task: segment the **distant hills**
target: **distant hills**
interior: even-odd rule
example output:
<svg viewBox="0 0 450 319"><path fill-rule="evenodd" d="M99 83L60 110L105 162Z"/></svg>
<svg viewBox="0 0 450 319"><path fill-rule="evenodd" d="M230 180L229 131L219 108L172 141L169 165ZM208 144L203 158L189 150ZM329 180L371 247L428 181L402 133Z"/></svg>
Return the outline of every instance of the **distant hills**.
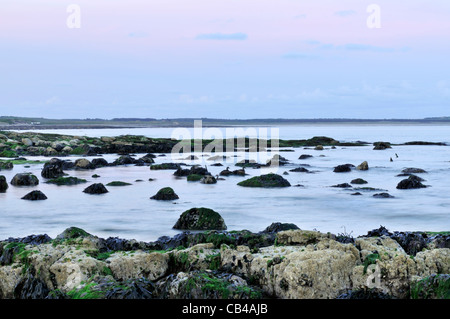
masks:
<svg viewBox="0 0 450 319"><path fill-rule="evenodd" d="M0 129L41 129L64 128L117 128L152 127L192 127L194 124L194 120L202 120L203 127L222 126L264 126L287 125L318 124L418 124L450 124L450 116L440 117L432 117L420 119L360 119L338 118L297 119L267 118L269 119L225 119L203 118L179 118L167 119L145 118L123 118L103 119L97 118L75 119L55 119L24 117L10 116L0 116Z"/></svg>

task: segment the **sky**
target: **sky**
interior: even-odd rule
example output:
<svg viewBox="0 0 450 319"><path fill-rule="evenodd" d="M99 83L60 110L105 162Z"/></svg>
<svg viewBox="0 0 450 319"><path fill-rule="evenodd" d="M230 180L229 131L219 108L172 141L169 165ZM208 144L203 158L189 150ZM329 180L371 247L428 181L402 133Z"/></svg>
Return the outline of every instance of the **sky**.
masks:
<svg viewBox="0 0 450 319"><path fill-rule="evenodd" d="M271 118L419 118L450 115L450 1L446 0L313 0L68 0L0 0L0 115L58 118L110 118L125 117L158 118L217 118L236 119Z"/></svg>

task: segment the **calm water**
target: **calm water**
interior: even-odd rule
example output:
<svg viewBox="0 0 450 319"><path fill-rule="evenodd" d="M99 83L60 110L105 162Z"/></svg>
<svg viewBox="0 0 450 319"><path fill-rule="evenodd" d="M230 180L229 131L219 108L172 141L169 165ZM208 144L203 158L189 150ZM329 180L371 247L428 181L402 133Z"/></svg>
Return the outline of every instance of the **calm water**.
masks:
<svg viewBox="0 0 450 319"><path fill-rule="evenodd" d="M46 184L40 174L43 164L32 165L28 168L17 164L12 171L2 171L9 182L16 173L33 172L42 181L37 187L18 187L10 186L6 193L0 194L0 238L24 236L32 234L45 233L54 237L68 227L76 226L101 237L117 236L147 241L152 241L163 235L175 235L179 231L171 229L182 212L193 207L210 207L221 214L230 230L240 230L261 231L273 222L287 222L294 223L303 229L316 229L323 232L341 233L346 232L356 236L383 225L391 230L410 231L418 230L439 231L450 230L450 201L448 181L450 177L450 150L448 146L397 146L390 150L374 151L372 146L362 147L340 147L318 151L311 149L296 148L291 152L279 152L282 156L290 160L290 164L271 171L281 174L302 164L309 164L308 169L314 173L290 173L284 177L293 185L300 184L304 186L279 189L260 189L244 188L236 185L243 177L231 176L213 185L206 185L173 176L173 170L152 171L147 167L128 166L103 168L87 171L67 171L70 175L87 179L89 183L72 186L58 186ZM450 143L450 126L323 126L279 127L279 136L284 139L297 139L323 135L343 141L361 140L371 142L383 140L398 143L418 140ZM213 175L217 174L227 166L235 170L234 163L250 156L262 164L274 154L241 153L223 162L223 167L210 167L211 161L205 161L211 154L195 154L201 159L193 161L180 159L189 155L157 157L155 163L172 162L206 165ZM172 137L172 128L111 130L56 130L55 133L94 136L115 136L125 134L134 134L155 137ZM395 177L405 167L420 167L429 173L421 175L431 187L412 190L397 190L396 185L403 177ZM365 186L384 189L396 198L380 199L371 197L375 192L361 192L364 196L350 196L356 191L329 187L339 183L347 183L359 177L369 181ZM84 188L95 182L107 183L116 180L131 182L132 186L118 187L108 187L109 193L102 195L89 195L82 192ZM148 199L161 188L171 186L180 197L178 201L164 202ZM349 173L333 173L334 166L347 163L357 165L366 160L371 168L367 171L354 170ZM33 189L39 189L47 195L48 200L32 202L19 199ZM268 169L247 169L248 177L268 173ZM297 159L302 154L309 154L315 157L305 160ZM104 155L105 160L112 161L119 155ZM102 176L96 179L90 177L94 173Z"/></svg>

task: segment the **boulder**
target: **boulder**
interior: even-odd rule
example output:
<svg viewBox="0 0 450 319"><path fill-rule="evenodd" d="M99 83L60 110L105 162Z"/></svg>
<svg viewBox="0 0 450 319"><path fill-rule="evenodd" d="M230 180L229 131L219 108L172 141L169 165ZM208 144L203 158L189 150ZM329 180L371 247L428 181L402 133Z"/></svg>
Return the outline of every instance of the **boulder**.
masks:
<svg viewBox="0 0 450 319"><path fill-rule="evenodd" d="M151 199L158 200L174 200L179 199L179 197L174 191L171 187L166 187L161 189L153 196L149 198Z"/></svg>
<svg viewBox="0 0 450 319"><path fill-rule="evenodd" d="M322 145L319 145L315 146L314 150L320 150L318 151L324 150L324 147Z"/></svg>
<svg viewBox="0 0 450 319"><path fill-rule="evenodd" d="M339 173L346 172L350 172L352 167L354 166L351 164L342 164L344 165L339 165L334 168L333 172Z"/></svg>
<svg viewBox="0 0 450 319"><path fill-rule="evenodd" d="M14 176L10 183L15 186L35 186L39 184L39 182L38 178L34 175L30 173L19 173Z"/></svg>
<svg viewBox="0 0 450 319"><path fill-rule="evenodd" d="M5 193L8 188L9 187L5 177L6 176L0 175L0 193Z"/></svg>
<svg viewBox="0 0 450 319"><path fill-rule="evenodd" d="M217 182L216 178L210 175L205 175L200 181L201 183L206 184L213 184L217 183Z"/></svg>
<svg viewBox="0 0 450 319"><path fill-rule="evenodd" d="M91 194L103 194L108 192L108 191L105 186L101 183L95 183L83 190L84 193Z"/></svg>
<svg viewBox="0 0 450 319"><path fill-rule="evenodd" d="M366 180L359 178L355 179L354 178L351 182L351 184L367 184L368 182Z"/></svg>
<svg viewBox="0 0 450 319"><path fill-rule="evenodd" d="M355 168L358 170L368 170L369 168L368 163L369 162L365 161L363 162Z"/></svg>
<svg viewBox="0 0 450 319"><path fill-rule="evenodd" d="M52 158L49 162L45 163L43 168L41 172L41 176L48 179L52 179L60 177L66 174L63 171L63 161L60 161L62 160L56 158Z"/></svg>
<svg viewBox="0 0 450 319"><path fill-rule="evenodd" d="M105 167L109 165L107 161L103 158L95 158L91 160L91 165L96 168Z"/></svg>
<svg viewBox="0 0 450 319"><path fill-rule="evenodd" d="M377 150L384 150L388 148L391 148L391 144L388 142L375 142L374 144L373 142L374 148L372 149Z"/></svg>
<svg viewBox="0 0 450 319"><path fill-rule="evenodd" d="M237 185L245 187L261 187L265 188L280 187L288 187L292 185L285 179L281 176L277 174L270 173L265 175L257 176L251 178L238 183Z"/></svg>
<svg viewBox="0 0 450 319"><path fill-rule="evenodd" d="M200 207L202 208L193 208L183 212L176 223L173 227L174 229L189 230L226 230L227 227L223 219L220 214L211 209Z"/></svg>
<svg viewBox="0 0 450 319"><path fill-rule="evenodd" d="M420 179L416 176L414 175L412 175L405 179L399 182L396 188L399 189L409 189L426 188L427 186L421 183Z"/></svg>
<svg viewBox="0 0 450 319"><path fill-rule="evenodd" d="M50 184L54 184L59 186L64 185L75 185L88 182L84 179L82 179L75 177L70 176L68 177L60 177L48 180L44 183Z"/></svg>
<svg viewBox="0 0 450 319"><path fill-rule="evenodd" d="M426 173L428 172L420 168L406 168L402 170L402 173L405 174L413 174L422 173Z"/></svg>
<svg viewBox="0 0 450 319"><path fill-rule="evenodd" d="M90 169L94 168L92 164L89 160L82 158L81 159L77 159L75 162L75 166L74 164L75 169Z"/></svg>
<svg viewBox="0 0 450 319"><path fill-rule="evenodd" d="M307 159L313 157L312 155L307 154L303 154L298 158L301 160Z"/></svg>
<svg viewBox="0 0 450 319"><path fill-rule="evenodd" d="M26 200L30 200L32 201L39 200L46 200L47 198L47 196L45 194L38 190L36 190L27 194L20 199Z"/></svg>

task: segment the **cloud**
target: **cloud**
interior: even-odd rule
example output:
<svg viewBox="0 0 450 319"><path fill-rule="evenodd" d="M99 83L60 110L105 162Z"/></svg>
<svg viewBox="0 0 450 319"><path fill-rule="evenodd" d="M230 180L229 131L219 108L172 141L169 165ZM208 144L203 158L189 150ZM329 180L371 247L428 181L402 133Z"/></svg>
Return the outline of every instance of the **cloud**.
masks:
<svg viewBox="0 0 450 319"><path fill-rule="evenodd" d="M196 36L197 41L198 40L238 40L242 41L243 40L247 40L248 36L247 34L243 33L231 33L227 34L223 33L210 33L208 34L200 34Z"/></svg>
<svg viewBox="0 0 450 319"><path fill-rule="evenodd" d="M335 12L335 15L342 17L346 17L351 16L356 14L357 13L353 10L343 10Z"/></svg>

